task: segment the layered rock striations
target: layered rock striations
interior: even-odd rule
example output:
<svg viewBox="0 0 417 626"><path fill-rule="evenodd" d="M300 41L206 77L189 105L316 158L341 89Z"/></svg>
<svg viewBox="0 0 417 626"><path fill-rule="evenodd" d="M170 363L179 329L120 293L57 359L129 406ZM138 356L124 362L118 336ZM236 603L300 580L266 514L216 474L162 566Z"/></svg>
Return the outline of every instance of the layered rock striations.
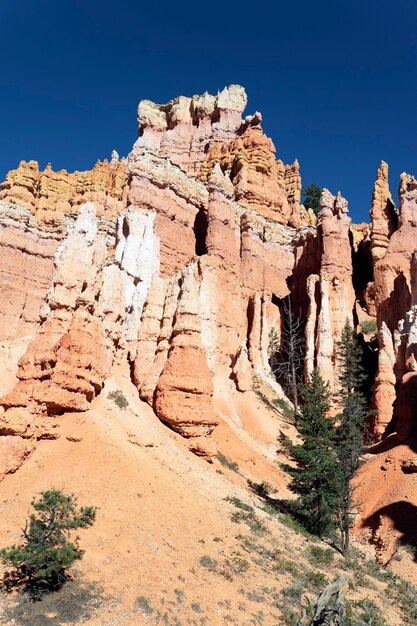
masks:
<svg viewBox="0 0 417 626"><path fill-rule="evenodd" d="M66 214L77 211L80 206L87 202L94 202L99 215L105 214L114 217L126 206L128 187L128 177L125 159L120 160L115 150L110 161L98 161L91 171L69 173L65 170L54 172L50 164L41 172L36 161L21 161L17 169L10 171L1 186L0 199L4 201L29 209L32 215L36 216L39 220L48 224L59 224L63 222Z"/></svg>
<svg viewBox="0 0 417 626"><path fill-rule="evenodd" d="M374 426L377 436L394 427L404 438L415 425L416 361L417 304L415 246L417 184L411 176L401 176L399 222L388 187L387 166L381 162L372 202L370 235L366 226L351 228L346 199L323 189L318 222L301 205L301 180L298 161L289 166L277 159L274 144L262 131L260 113L242 118L247 96L242 88L233 84L214 96L181 97L161 106L145 100L138 107L139 137L127 158L100 162L89 172L53 172L49 166L41 173L36 162L22 163L3 182L0 203L0 268L2 337L11 340L24 334L32 338L18 365L16 387L0 400L0 443L4 452L3 472L14 471L45 432L47 420L64 412L85 411L100 392L113 368L128 364L139 396L151 406L156 416L182 438L191 451L209 458L215 451L210 435L222 418L215 410L216 393L240 394L250 390L255 375L276 386L269 363L272 335L280 348L285 299L289 297L306 330L305 379L317 366L336 391L337 387L337 342L346 320L356 323L355 301L358 297L370 316L376 315L379 333L379 363L374 388L374 406L379 410ZM366 243L369 254L362 257L372 278L365 291L354 274Z"/></svg>

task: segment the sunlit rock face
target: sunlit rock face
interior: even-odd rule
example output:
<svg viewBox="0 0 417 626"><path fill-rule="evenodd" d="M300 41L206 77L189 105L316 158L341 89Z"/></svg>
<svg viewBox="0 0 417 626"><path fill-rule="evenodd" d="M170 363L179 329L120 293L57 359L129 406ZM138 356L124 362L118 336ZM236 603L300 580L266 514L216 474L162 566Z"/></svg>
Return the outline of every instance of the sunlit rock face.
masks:
<svg viewBox="0 0 417 626"><path fill-rule="evenodd" d="M379 437L394 422L404 437L414 425L409 406L414 397L415 271L410 261L415 248L416 184L412 176L401 176L399 220L388 189L387 166L381 162L372 202L371 227L351 227L345 198L323 189L319 219L301 205L302 183L298 161L286 166L276 155L274 144L263 132L260 112L242 118L247 99L244 89L234 84L214 95L179 97L162 106L143 100L138 107L139 136L126 159L114 153L109 161L98 162L91 171L67 173L47 167L42 173L35 161L23 162L8 174L0 195L0 282L4 296L0 303L1 337L11 341L26 335L29 347L18 363L16 386L1 399L0 444L4 449L4 473L14 471L29 454L54 414L86 411L115 367L128 366L139 397L149 404L158 418L181 437L190 450L209 459L215 452L211 434L223 417L215 411L213 397L225 391L239 395L252 389L254 375L279 389L270 369L271 337L282 345L283 301L290 296L306 337L305 379L317 366L335 391L337 387L337 342L346 319L355 324L355 256L366 238L369 246L368 270L374 278L360 296L368 314L377 316L379 335L379 364L374 386L374 403L379 412L373 428Z"/></svg>
<svg viewBox="0 0 417 626"><path fill-rule="evenodd" d="M309 303L306 325L306 351L305 372L308 379L314 367L318 368L326 380L330 383L333 390L337 391L337 344L347 319L353 326L353 312L355 301L355 294L353 286L352 252L350 238L350 221L347 202L340 194L334 196L325 188L321 195L318 225L318 236L320 244L320 266L318 274L312 274L307 278L306 293Z"/></svg>

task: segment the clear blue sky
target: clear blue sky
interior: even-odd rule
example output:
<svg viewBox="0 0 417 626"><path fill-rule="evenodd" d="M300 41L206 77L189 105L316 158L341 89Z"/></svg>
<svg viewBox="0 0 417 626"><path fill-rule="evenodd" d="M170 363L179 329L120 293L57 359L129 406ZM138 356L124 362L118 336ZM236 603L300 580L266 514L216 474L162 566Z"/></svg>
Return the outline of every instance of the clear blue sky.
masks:
<svg viewBox="0 0 417 626"><path fill-rule="evenodd" d="M50 161L55 169L90 169L98 158L109 157L113 148L126 156L137 135L136 110L139 99L147 98L163 103L178 95L216 91L233 82L244 85L249 97L247 114L259 109L264 117L263 127L276 145L278 156L288 163L298 157L305 186L314 182L335 192L339 189L348 199L353 220L367 219L376 168L382 158L390 164L390 186L396 199L400 171L417 174L417 0L384 0L243 2L164 0L1 0L0 12L2 25L1 47L0 116L1 138L0 179L22 159L38 159L42 168Z"/></svg>

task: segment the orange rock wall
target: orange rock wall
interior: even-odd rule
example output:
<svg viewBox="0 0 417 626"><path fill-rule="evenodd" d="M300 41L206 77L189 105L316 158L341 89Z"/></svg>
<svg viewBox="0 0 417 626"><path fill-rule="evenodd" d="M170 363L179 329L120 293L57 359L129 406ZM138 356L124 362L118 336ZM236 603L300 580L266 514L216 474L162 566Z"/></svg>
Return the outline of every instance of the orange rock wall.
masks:
<svg viewBox="0 0 417 626"><path fill-rule="evenodd" d="M262 132L260 113L241 119L247 98L243 88L233 85L213 96L180 97L162 106L144 100L138 107L139 136L128 158L99 163L89 172L55 172L48 166L42 173L35 162L24 163L9 173L2 187L0 206L0 277L5 295L0 305L4 337L37 333L19 364L17 387L1 400L4 437L22 437L21 415L28 416L32 434L43 415L85 410L100 391L113 366L128 362L140 397L150 404L158 417L185 438L190 449L206 457L214 453L209 435L220 419L213 407L213 395L218 384L234 384L239 392L251 389L254 374L275 385L269 365L271 331L281 334L283 298L290 296L306 327L306 377L316 365L335 390L337 385L336 352L338 339L346 319L354 322L355 297L352 253L358 250L369 231L351 227L345 199L324 189L318 223L301 206L301 180L298 161L289 166L277 159L273 142ZM381 162L372 202L370 244L374 278L363 297L371 313L377 311L380 340L379 365L373 400L380 413L374 430L380 435L394 420L404 435L414 424L409 408L414 398L415 271L409 262L415 249L416 207L416 182L404 174L401 181L399 228L388 187L387 166ZM27 447L12 439L9 444L27 455Z"/></svg>
<svg viewBox="0 0 417 626"><path fill-rule="evenodd" d="M45 300L52 278L54 265L53 261L56 250L64 235L61 229L45 230L42 224L26 209L0 201L0 340L16 338L34 333L40 321L40 312Z"/></svg>
<svg viewBox="0 0 417 626"><path fill-rule="evenodd" d="M127 172L125 160L120 161L115 157L110 163L106 161L98 161L91 171L69 173L65 170L55 172L49 164L43 172L39 172L39 167L36 161L21 161L17 169L10 171L1 186L0 199L29 209L32 214L42 221L49 224L64 222L65 214L77 211L81 204L91 201L95 203L98 215L105 214L113 217L126 206L127 190Z"/></svg>

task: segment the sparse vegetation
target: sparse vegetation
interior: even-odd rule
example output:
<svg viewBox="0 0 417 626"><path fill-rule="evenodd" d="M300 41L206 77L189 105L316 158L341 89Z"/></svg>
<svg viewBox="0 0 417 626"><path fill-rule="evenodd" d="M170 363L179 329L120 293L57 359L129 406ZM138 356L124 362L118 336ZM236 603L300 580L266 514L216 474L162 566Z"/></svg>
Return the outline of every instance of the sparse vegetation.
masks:
<svg viewBox="0 0 417 626"><path fill-rule="evenodd" d="M77 577L69 581L56 593L50 593L42 597L42 601L34 602L28 593L7 594L6 598L2 598L2 607L0 611L0 624L13 624L13 626L59 626L69 624L73 625L86 622L96 616L99 609L110 606L115 602L114 598L106 597L102 588L92 583L86 583Z"/></svg>
<svg viewBox="0 0 417 626"><path fill-rule="evenodd" d="M257 518L253 511L248 512L242 511L237 511L232 514L231 518L233 522L238 523L242 521L246 523L253 532L258 534L266 532L266 528L264 524Z"/></svg>
<svg viewBox="0 0 417 626"><path fill-rule="evenodd" d="M330 548L322 548L316 545L313 545L308 547L307 553L307 557L310 562L314 565L319 566L326 566L330 565L333 561L334 557L334 550Z"/></svg>
<svg viewBox="0 0 417 626"><path fill-rule="evenodd" d="M253 507L245 503L238 498L236 497L231 496L227 496L224 500L232 504L239 509L250 512L249 511L253 512Z"/></svg>
<svg viewBox="0 0 417 626"><path fill-rule="evenodd" d="M107 397L115 403L118 408L123 409L127 408L129 405L128 401L125 396L121 390L116 390L108 393Z"/></svg>
<svg viewBox="0 0 417 626"><path fill-rule="evenodd" d="M154 610L150 604L148 599L144 596L139 596L137 600L137 603L142 612L148 615L152 614Z"/></svg>
<svg viewBox="0 0 417 626"><path fill-rule="evenodd" d="M375 334L377 331L377 325L376 320L370 319L372 320L365 320L361 323L361 327L364 334L367 335Z"/></svg>
<svg viewBox="0 0 417 626"><path fill-rule="evenodd" d="M204 555L200 560L200 564L203 568L204 567L210 571L215 571L217 567L217 562L216 560L211 558L210 556Z"/></svg>
<svg viewBox="0 0 417 626"><path fill-rule="evenodd" d="M223 466L233 471L238 472L239 468L239 465L235 462L231 461L231 460L221 453L217 453L216 457Z"/></svg>
<svg viewBox="0 0 417 626"><path fill-rule="evenodd" d="M279 409L282 414L292 422L294 422L294 410L284 399L280 398L274 398L272 401L275 406Z"/></svg>
<svg viewBox="0 0 417 626"><path fill-rule="evenodd" d="M388 585L388 595L400 608L402 612L405 624L413 625L417 624L417 588L410 583L398 577L394 577Z"/></svg>
<svg viewBox="0 0 417 626"><path fill-rule="evenodd" d="M381 611L373 601L365 597L364 599L356 601L346 601L346 611L345 626L360 626L364 625L381 626L389 626L388 624L382 616Z"/></svg>

